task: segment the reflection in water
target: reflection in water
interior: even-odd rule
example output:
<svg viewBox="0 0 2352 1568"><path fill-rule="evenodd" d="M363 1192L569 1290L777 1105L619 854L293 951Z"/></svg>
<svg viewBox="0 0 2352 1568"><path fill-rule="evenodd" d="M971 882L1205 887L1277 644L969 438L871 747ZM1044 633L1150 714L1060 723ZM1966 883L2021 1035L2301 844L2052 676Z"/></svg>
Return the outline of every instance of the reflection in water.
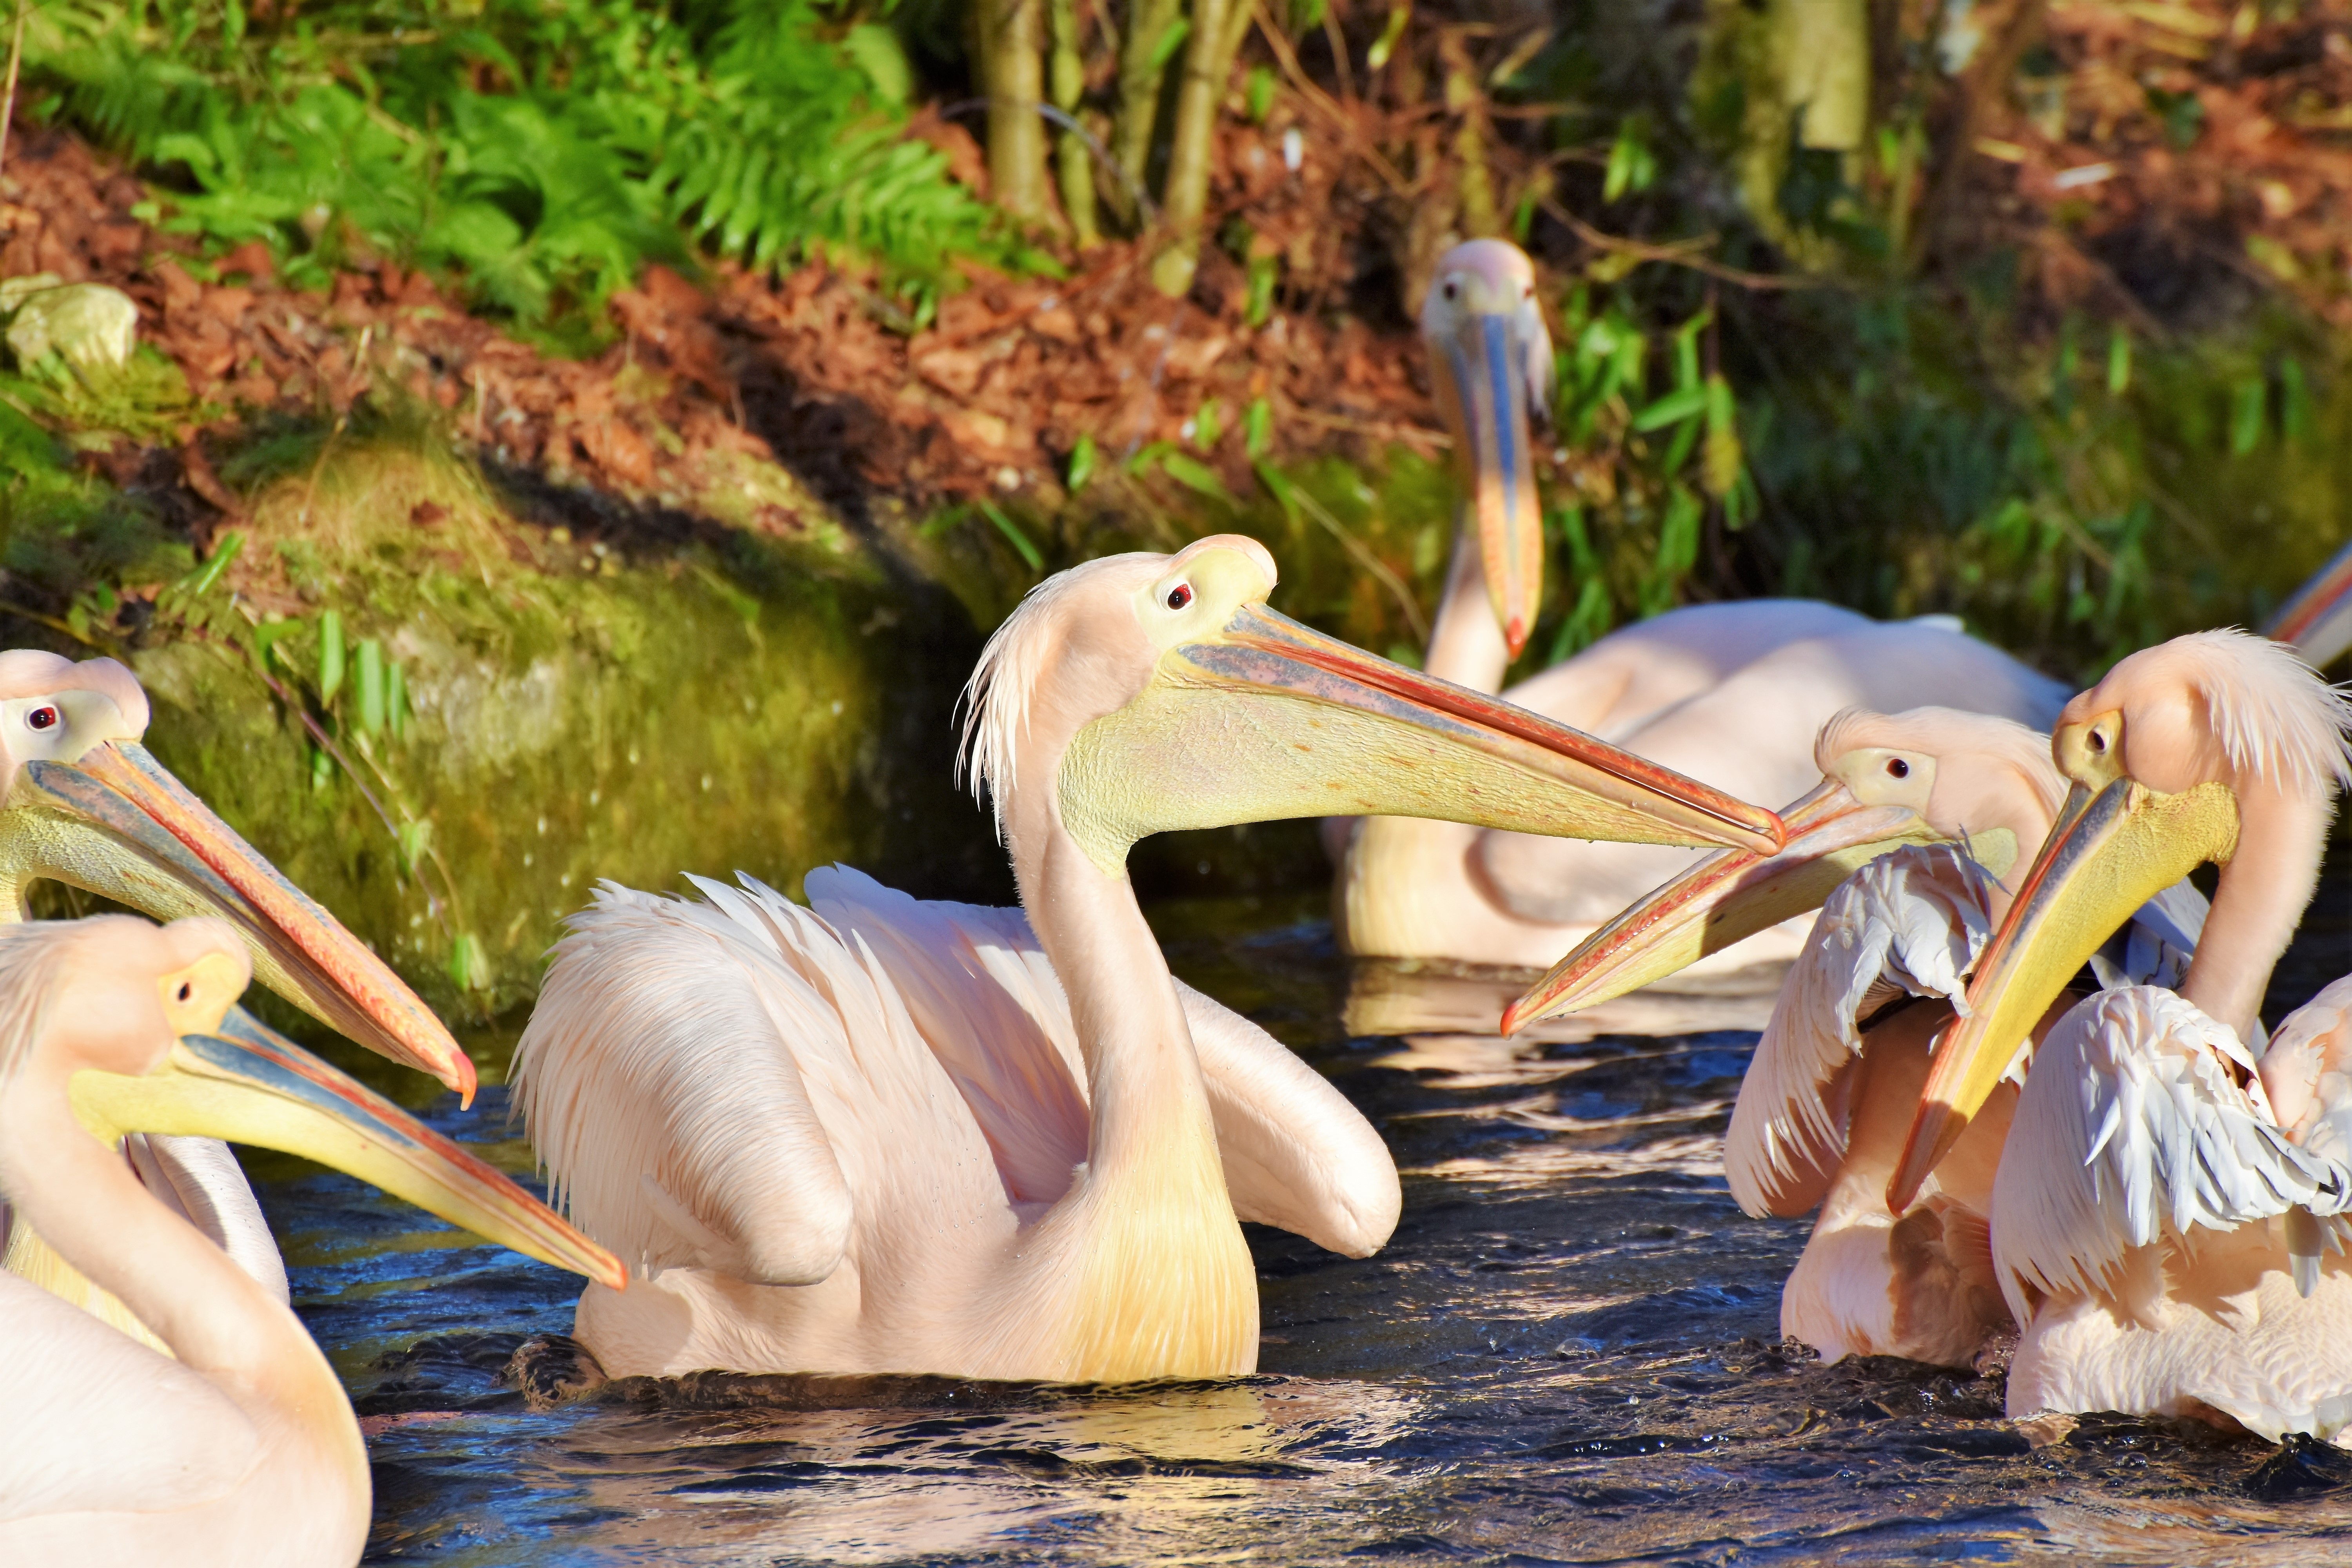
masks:
<svg viewBox="0 0 2352 1568"><path fill-rule="evenodd" d="M1198 904L1154 912L1179 973L1260 1019L1335 1079L1381 1127L1407 1175L1403 1223L1380 1256L1344 1260L1284 1234L1251 1227L1267 1331L1257 1380L1081 1391L901 1379L629 1381L558 1412L531 1414L497 1375L522 1335L568 1327L573 1282L506 1252L472 1247L341 1176L282 1161L257 1161L267 1204L290 1247L298 1304L372 1417L378 1506L371 1560L464 1564L1251 1562L1858 1563L1970 1559L2266 1563L2314 1560L2352 1531L2352 1459L2306 1459L2188 1424L2095 1419L2039 1451L2001 1418L1999 1383L1878 1360L1822 1365L1778 1343L1778 1292L1808 1227L1741 1216L1723 1187L1718 1142L1753 1035L1721 1031L1500 1046L1454 1026L1409 1041L1340 1036L1349 978L1315 900L1289 908ZM469 1142L505 1140L503 1090L465 1114L445 1098L431 1120ZM2282 972L2289 997L2343 967L2343 921L2330 915L2318 951Z"/></svg>
<svg viewBox="0 0 2352 1568"><path fill-rule="evenodd" d="M1540 971L1478 967L1428 961L1360 960L1354 963L1342 1022L1349 1036L1495 1037L1504 1008L1540 977ZM1522 1051L1543 1045L1575 1045L1604 1037L1665 1037L1727 1030L1761 1031L1790 964L1778 961L1706 976L1678 975L1663 984L1575 1014L1545 1018L1528 1026L1507 1044Z"/></svg>

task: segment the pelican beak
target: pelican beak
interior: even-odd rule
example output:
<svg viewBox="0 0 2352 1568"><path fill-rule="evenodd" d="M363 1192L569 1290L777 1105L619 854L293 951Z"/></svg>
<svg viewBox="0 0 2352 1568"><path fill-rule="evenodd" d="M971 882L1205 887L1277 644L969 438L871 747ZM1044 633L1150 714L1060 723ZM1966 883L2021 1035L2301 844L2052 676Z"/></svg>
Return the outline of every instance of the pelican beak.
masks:
<svg viewBox="0 0 2352 1568"><path fill-rule="evenodd" d="M2225 784L2211 782L2170 795L2119 775L2095 788L2077 781L2004 920L1979 960L1959 1016L1937 1047L1919 1106L1886 1194L1891 1213L1906 1213L1921 1186L2032 1041L2033 1027L2097 948L2150 899L2206 861L2226 862L2235 851L2240 824L2236 799Z"/></svg>
<svg viewBox="0 0 2352 1568"><path fill-rule="evenodd" d="M1534 626L1542 595L1543 547L1540 510L1532 472L1529 367L1538 353L1549 362L1549 344L1531 342L1530 320L1540 333L1540 319L1526 313L1477 310L1465 313L1457 327L1430 338L1441 414L1456 435L1456 468L1475 521L1490 601L1512 658L1519 656Z"/></svg>
<svg viewBox="0 0 2352 1568"><path fill-rule="evenodd" d="M2314 668L2326 667L2352 646L2352 545L2347 545L2289 598L2263 630L2265 637L2292 645Z"/></svg>
<svg viewBox="0 0 2352 1568"><path fill-rule="evenodd" d="M1864 805L1839 781L1826 780L1780 814L1790 837L1778 855L1739 848L1718 851L1636 902L1590 936L1504 1013L1500 1028L1505 1036L1549 1015L1588 1008L1650 984L1771 925L1820 908L1834 889L1861 866L1906 844L1940 843L1947 837L1909 805ZM1969 851L1997 878L2005 875L2019 853L2013 832L1999 829L1969 837Z"/></svg>
<svg viewBox="0 0 2352 1568"><path fill-rule="evenodd" d="M134 741L115 740L95 746L74 762L33 761L21 767L6 803L26 844L25 875L62 880L166 921L190 915L221 916L236 926L252 952L257 978L323 1023L380 1054L428 1073L471 1102L477 1081L474 1066L439 1020L391 970L323 908L299 890Z"/></svg>
<svg viewBox="0 0 2352 1568"><path fill-rule="evenodd" d="M68 1089L78 1116L93 1133L110 1143L129 1131L208 1136L281 1151L340 1169L494 1242L618 1289L627 1283L626 1267L507 1177L370 1089L234 1008L215 1033L184 1035L155 1069L141 1077L83 1069L73 1076Z"/></svg>
<svg viewBox="0 0 2352 1568"><path fill-rule="evenodd" d="M1295 623L1255 602L1243 602L1214 634L1165 648L1148 684L1122 707L1083 726L1066 751L1057 777L1062 820L1101 869L1116 873L1135 840L1158 832L1327 815L1419 816L1550 836L1690 847L1778 850L1784 832L1779 816L1537 714L1390 662Z"/></svg>

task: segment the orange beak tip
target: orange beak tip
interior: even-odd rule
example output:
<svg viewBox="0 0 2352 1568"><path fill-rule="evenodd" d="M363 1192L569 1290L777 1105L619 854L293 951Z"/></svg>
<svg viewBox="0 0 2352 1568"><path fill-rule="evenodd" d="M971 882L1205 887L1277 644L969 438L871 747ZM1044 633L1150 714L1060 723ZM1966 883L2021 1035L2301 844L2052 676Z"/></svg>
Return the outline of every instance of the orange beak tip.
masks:
<svg viewBox="0 0 2352 1568"><path fill-rule="evenodd" d="M1509 653L1516 658L1521 653L1528 639L1528 630L1523 616L1512 616L1506 628L1506 639Z"/></svg>

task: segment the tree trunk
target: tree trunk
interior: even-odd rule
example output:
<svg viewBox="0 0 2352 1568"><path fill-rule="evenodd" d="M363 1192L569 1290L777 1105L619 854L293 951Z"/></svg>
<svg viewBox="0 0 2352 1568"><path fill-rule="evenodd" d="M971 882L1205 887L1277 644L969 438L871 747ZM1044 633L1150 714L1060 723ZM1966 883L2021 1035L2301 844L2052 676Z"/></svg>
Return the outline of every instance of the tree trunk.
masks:
<svg viewBox="0 0 2352 1568"><path fill-rule="evenodd" d="M1254 13L1255 0L1194 0L1192 31L1188 38L1185 68L1178 90L1176 115L1162 209L1170 243L1153 263L1152 280L1165 295L1181 296L1190 289L1194 275L1213 160L1216 116L1228 82L1233 59Z"/></svg>
<svg viewBox="0 0 2352 1568"><path fill-rule="evenodd" d="M1061 198L1077 246L1082 249L1097 244L1096 192L1091 154L1086 140L1073 126L1065 125L1057 132L1056 149ZM1075 120L1085 88L1077 0L1050 0L1052 34L1051 87L1055 106Z"/></svg>
<svg viewBox="0 0 2352 1568"><path fill-rule="evenodd" d="M1045 121L1037 108L1044 100L1042 22L1046 0L979 0L982 80L989 100L987 113L989 170L992 194L999 205L1016 217L1033 222L1050 222L1053 216L1046 178Z"/></svg>

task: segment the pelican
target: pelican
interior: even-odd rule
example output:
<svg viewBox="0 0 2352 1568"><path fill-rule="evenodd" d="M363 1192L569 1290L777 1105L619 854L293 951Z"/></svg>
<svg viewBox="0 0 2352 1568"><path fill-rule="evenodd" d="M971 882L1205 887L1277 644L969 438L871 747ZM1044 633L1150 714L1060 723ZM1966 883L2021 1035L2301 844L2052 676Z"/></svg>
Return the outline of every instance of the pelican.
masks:
<svg viewBox="0 0 2352 1568"><path fill-rule="evenodd" d="M425 1071L470 1100L477 1081L473 1066L430 1009L327 911L299 891L164 769L140 743L151 717L147 697L131 670L107 658L75 663L44 651L0 651L0 920L23 919L30 885L45 878L65 881L163 919L204 913L226 920L241 936L265 984L330 1026L390 1058ZM124 1154L152 1191L170 1196L283 1300L284 1274L258 1209L226 1147L215 1141L141 1136L127 1139ZM0 1202L6 1266L136 1335L143 1331L131 1314L85 1282Z"/></svg>
<svg viewBox="0 0 2352 1568"><path fill-rule="evenodd" d="M697 879L700 899L664 898L607 886L562 939L516 1058L517 1105L573 1219L641 1268L628 1289L586 1289L574 1333L609 1373L661 1374L697 1369L909 1373L1077 1381L1223 1376L1254 1370L1259 1336L1254 1271L1236 1216L1284 1226L1352 1257L1378 1249L1399 1216L1399 1179L1380 1138L1343 1098L1257 1027L1172 980L1125 876L1129 846L1151 832L1339 812L1453 815L1502 827L1705 846L1778 847L1778 818L1545 720L1367 655L1266 610L1276 564L1255 540L1218 535L1174 554L1108 557L1059 574L1034 591L988 643L968 692L966 754L1012 854L1021 910L913 900L844 868L811 872L806 909L745 878L740 889Z"/></svg>
<svg viewBox="0 0 2352 1568"><path fill-rule="evenodd" d="M2335 796L2352 774L2344 737L2352 710L2287 648L2236 631L2198 633L2128 657L2062 714L2052 749L2071 787L2063 810L1969 984L1967 1012L1938 1048L1887 1196L1898 1209L1968 1131L1995 1084L2026 1058L2025 1081L1991 1196L1992 1261L2021 1332L2006 1394L2013 1417L2104 1411L2219 1418L2275 1440L2293 1433L2341 1440L2352 1417L2352 1262L2339 1251L2341 1214L2352 1206L2352 1056L2343 1025L2352 989L2340 981L2287 1020L2266 1049L2257 1008L2315 887ZM2071 1009L2034 1047L2030 1031L2084 956L2147 891L2207 861L2221 868L2202 937L2179 986L2107 989Z"/></svg>
<svg viewBox="0 0 2352 1568"><path fill-rule="evenodd" d="M1889 625L1825 604L1780 598L1685 607L1621 630L1503 694L1507 700L1747 800L1788 800L1817 777L1808 738L1849 706L1888 711L1933 705L1993 713L2044 730L2067 695L2065 689L1937 616ZM1442 416L1452 435L1463 496L1451 565L1425 662L1429 673L1478 691L1496 691L1533 626L1541 594L1541 524L1530 459L1530 418L1548 419L1553 361L1527 256L1504 241L1480 239L1442 258L1421 317ZM1333 832L1341 864L1334 904L1342 942L1352 954L1542 970L1635 898L1686 866L1687 854L1654 845L1575 843L1436 820L1370 819ZM1725 969L1794 956L1803 927L1766 934L1708 965Z"/></svg>
<svg viewBox="0 0 2352 1568"><path fill-rule="evenodd" d="M510 1182L314 1057L230 1010L252 970L242 935L220 919L186 919L160 929L129 915L0 928L0 1188L66 1259L152 1325L169 1354L157 1352L25 1280L0 1277L0 1562L103 1568L311 1568L359 1562L370 1521L370 1475L359 1427L333 1370L291 1311L133 1173L113 1145L130 1131L235 1137L328 1163L542 1260L620 1284L626 1271Z"/></svg>
<svg viewBox="0 0 2352 1568"><path fill-rule="evenodd" d="M1820 1206L1811 1239L1783 1289L1781 1330L1832 1361L1873 1353L1967 1367L2009 1322L1986 1243L1990 1189L2015 1090L2001 1089L1919 1200L1904 1212L1885 1206L1885 1184L1927 1076L1929 1048L2024 869L2057 815L2065 791L2043 737L2008 720L1931 708L1892 716L1850 710L1826 724L1815 742L1822 784L1782 811L1790 839L1779 856L1719 851L1628 910L1568 957L1504 1016L1507 1035L1550 1011L1592 1005L1655 980L1773 922L1820 906L1823 911L1781 992L1739 1091L1725 1148L1733 1196L1750 1215L1794 1218ZM2195 944L2203 900L2185 883L2165 890L2137 916L2132 941L2093 957L2105 973L2160 972Z"/></svg>

